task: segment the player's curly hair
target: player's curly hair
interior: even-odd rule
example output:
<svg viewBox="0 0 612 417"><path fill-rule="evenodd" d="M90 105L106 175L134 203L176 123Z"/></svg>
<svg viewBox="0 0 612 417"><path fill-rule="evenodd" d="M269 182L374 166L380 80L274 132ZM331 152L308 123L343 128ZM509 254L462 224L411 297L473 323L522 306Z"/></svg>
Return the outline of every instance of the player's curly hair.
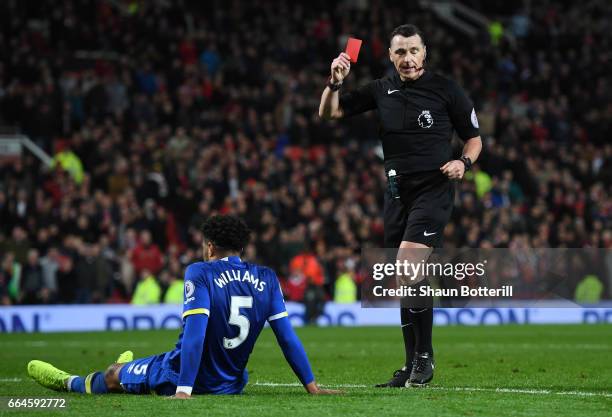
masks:
<svg viewBox="0 0 612 417"><path fill-rule="evenodd" d="M237 252L241 252L248 243L250 238L250 231L245 222L237 217L229 215L216 215L207 219L201 226L201 230L205 239L211 241L214 246L221 250L225 250Z"/></svg>

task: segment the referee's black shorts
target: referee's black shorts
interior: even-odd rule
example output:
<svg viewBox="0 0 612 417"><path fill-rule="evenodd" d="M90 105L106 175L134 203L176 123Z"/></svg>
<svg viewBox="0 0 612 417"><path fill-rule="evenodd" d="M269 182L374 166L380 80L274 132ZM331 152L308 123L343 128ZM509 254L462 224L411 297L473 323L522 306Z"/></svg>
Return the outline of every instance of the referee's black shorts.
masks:
<svg viewBox="0 0 612 417"><path fill-rule="evenodd" d="M407 241L419 243L432 247L441 247L444 228L451 218L454 196L454 184L441 171L437 170L398 176L398 184L399 198L393 198L388 186L385 193L384 208L384 248L399 248L401 241Z"/></svg>

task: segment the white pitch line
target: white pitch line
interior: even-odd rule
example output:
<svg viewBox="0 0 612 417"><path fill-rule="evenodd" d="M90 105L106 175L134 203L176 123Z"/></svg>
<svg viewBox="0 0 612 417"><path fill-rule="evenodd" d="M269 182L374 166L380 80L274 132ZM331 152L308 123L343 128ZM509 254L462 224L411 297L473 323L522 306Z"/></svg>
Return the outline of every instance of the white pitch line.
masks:
<svg viewBox="0 0 612 417"><path fill-rule="evenodd" d="M429 389L447 391L457 391L480 392L510 393L544 395L568 395L573 396L596 397L601 397L612 398L612 393L598 392L572 391L557 391L538 389L503 388L489 388L467 387L428 387Z"/></svg>
<svg viewBox="0 0 612 417"><path fill-rule="evenodd" d="M92 346L97 347L107 347L111 348L118 347L126 347L126 342L107 341L103 342L87 340L73 340L52 342L39 340L33 340L31 341L20 342L14 341L6 341L0 342L0 348L9 348L26 346L32 348L45 348L49 346L73 348L90 347ZM152 343L146 342L134 342L129 343L129 347L134 348L150 347Z"/></svg>
<svg viewBox="0 0 612 417"><path fill-rule="evenodd" d="M561 350L603 350L612 351L612 345L601 343L579 343L575 344L565 343L554 344L536 343L495 343L493 342L477 343L464 342L466 343L457 343L452 346L459 348L477 348L481 349L486 348L492 348L496 349L502 346L510 346L514 349L522 348L523 349L535 349L548 350L552 349Z"/></svg>
<svg viewBox="0 0 612 417"><path fill-rule="evenodd" d="M597 397L612 398L612 393L600 392L572 391L557 391L538 389L501 388L458 387L449 387L429 386L421 389L443 391L483 392L504 393L542 395L562 395L586 397ZM258 381L251 384L255 386L276 387L302 387L301 383L285 383L263 382ZM371 388L371 386L362 384L321 384L320 387L333 388ZM5 382L12 382L14 383L21 382L23 378L0 378L0 383ZM420 388L414 388L416 391Z"/></svg>
<svg viewBox="0 0 612 417"><path fill-rule="evenodd" d="M612 393L600 392L570 391L556 391L540 389L500 388L459 387L449 387L429 386L423 389L443 391L455 391L478 392L509 393L539 395L564 395L590 397L599 397L612 398ZM262 382L257 381L251 385L257 386L280 387L303 387L298 383L284 383ZM330 385L320 385L321 387L332 388L369 388L372 386L360 384L332 384ZM420 388L413 388L417 390Z"/></svg>
<svg viewBox="0 0 612 417"><path fill-rule="evenodd" d="M0 378L0 382L20 382L23 380L20 378Z"/></svg>

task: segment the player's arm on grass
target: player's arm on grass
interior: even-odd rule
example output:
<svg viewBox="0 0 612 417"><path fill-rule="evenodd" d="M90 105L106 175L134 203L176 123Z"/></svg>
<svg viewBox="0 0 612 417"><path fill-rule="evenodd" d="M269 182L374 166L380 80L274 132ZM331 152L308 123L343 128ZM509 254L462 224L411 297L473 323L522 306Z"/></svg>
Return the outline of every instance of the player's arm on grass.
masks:
<svg viewBox="0 0 612 417"><path fill-rule="evenodd" d="M315 380L305 351L299 339L293 330L287 316L281 318L269 321L269 322L286 359L290 365L294 372L309 394L337 394L341 391L320 389Z"/></svg>
<svg viewBox="0 0 612 417"><path fill-rule="evenodd" d="M183 336L181 345L180 362L180 371L175 398L190 398L193 387L200 365L203 349L210 308L210 290L207 285L207 282L199 276L201 269L191 264L185 271L185 282L183 318L184 322Z"/></svg>
<svg viewBox="0 0 612 417"><path fill-rule="evenodd" d="M291 326L278 280L274 277L273 281L276 285L271 288L272 294L272 301L268 321L273 331L287 361L298 378L309 394L338 394L340 391L320 389L315 381L313 373L305 351L301 342Z"/></svg>
<svg viewBox="0 0 612 417"><path fill-rule="evenodd" d="M194 314L186 317L183 331L184 333L181 346L180 361L180 373L175 398L190 398L192 390L200 365L208 320L208 316L204 314Z"/></svg>

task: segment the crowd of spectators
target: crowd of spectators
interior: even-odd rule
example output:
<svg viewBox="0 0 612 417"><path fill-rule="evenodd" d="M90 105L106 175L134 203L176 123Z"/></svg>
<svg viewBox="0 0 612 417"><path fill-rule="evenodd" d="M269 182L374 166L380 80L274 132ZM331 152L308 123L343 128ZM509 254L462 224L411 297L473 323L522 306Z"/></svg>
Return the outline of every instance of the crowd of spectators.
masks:
<svg viewBox="0 0 612 417"><path fill-rule="evenodd" d="M328 122L317 118L318 101L333 59L351 34L365 40L358 64L353 66L345 89L394 71L387 57L388 35L397 24L416 22L426 34L429 68L459 81L476 104L484 145L482 156L466 179L458 184L453 219L445 231L446 247L578 247L611 248L612 104L609 79L611 11L606 1L568 2L531 2L531 10L518 6L497 17L510 37L494 38L484 29L476 40L450 30L415 2L365 0L336 2L232 1L112 2L87 0L4 2L0 6L0 125L16 126L55 159L51 169L29 154L0 162L0 303L181 302L183 268L201 255L199 224L212 213L233 213L246 219L254 235L243 256L278 270L287 299L302 300L310 287L322 289L325 298L350 301L361 278L355 263L361 248L382 246L382 199L385 182L374 113L344 121Z"/></svg>

